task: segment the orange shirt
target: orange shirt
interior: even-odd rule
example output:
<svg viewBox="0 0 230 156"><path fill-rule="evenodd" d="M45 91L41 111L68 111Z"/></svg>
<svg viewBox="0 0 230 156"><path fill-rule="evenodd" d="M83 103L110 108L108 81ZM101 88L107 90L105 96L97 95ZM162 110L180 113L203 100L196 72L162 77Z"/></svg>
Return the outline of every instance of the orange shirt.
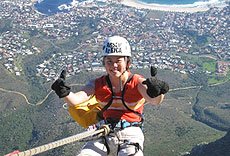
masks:
<svg viewBox="0 0 230 156"><path fill-rule="evenodd" d="M126 105L131 109L141 114L142 114L144 106L145 101L141 94L139 92L137 87L138 83L138 79L143 76L135 74L131 80L126 84L125 89L124 100ZM116 97L113 97L113 100L111 105L108 109L104 111L103 116L105 118L124 119L130 122L140 121L141 117L135 113L128 110L126 108L122 102L121 98L122 94L122 92L118 92L120 93L114 93ZM108 103L112 97L112 93L106 81L106 76L102 76L102 77L96 79L95 82L95 96L101 107L103 107L108 104Z"/></svg>

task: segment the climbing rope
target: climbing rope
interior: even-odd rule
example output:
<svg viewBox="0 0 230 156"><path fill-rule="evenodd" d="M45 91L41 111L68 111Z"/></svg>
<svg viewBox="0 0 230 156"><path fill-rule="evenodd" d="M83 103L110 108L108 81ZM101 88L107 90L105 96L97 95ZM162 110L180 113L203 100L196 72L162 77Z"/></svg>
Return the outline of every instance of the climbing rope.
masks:
<svg viewBox="0 0 230 156"><path fill-rule="evenodd" d="M37 147L21 152L12 155L15 156L30 156L44 152L54 148L62 146L73 142L78 141L80 140L88 137L94 135L106 136L110 131L110 129L108 125L104 125L98 130L94 130L88 131L71 136L54 142Z"/></svg>

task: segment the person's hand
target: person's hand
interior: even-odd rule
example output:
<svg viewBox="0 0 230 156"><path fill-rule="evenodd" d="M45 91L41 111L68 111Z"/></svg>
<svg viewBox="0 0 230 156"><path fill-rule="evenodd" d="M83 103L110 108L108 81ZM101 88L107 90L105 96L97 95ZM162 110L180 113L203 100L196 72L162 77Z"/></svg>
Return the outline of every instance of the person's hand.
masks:
<svg viewBox="0 0 230 156"><path fill-rule="evenodd" d="M155 77L157 73L157 69L155 67L151 66L151 77L146 79L146 80L141 83L147 85L147 92L148 96L150 96L152 98L159 96L159 95L167 93L169 89L169 85L166 82L159 80Z"/></svg>
<svg viewBox="0 0 230 156"><path fill-rule="evenodd" d="M59 78L52 84L51 89L55 91L55 93L60 97L58 98L62 98L69 95L70 91L70 87L66 85L65 81L66 75L66 70L63 70L61 73Z"/></svg>

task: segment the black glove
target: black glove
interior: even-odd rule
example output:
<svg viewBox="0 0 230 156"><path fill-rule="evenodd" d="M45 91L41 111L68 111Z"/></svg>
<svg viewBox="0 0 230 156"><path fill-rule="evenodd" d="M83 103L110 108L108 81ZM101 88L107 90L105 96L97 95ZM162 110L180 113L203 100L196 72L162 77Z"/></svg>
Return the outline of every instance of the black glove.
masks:
<svg viewBox="0 0 230 156"><path fill-rule="evenodd" d="M159 96L159 95L167 93L169 89L169 85L165 82L157 79L155 76L157 73L157 69L155 67L151 66L151 76L153 77L148 78L144 81L141 83L147 85L147 94L152 98Z"/></svg>
<svg viewBox="0 0 230 156"><path fill-rule="evenodd" d="M61 73L59 78L52 84L51 89L55 91L55 93L60 97L58 98L62 98L69 95L70 91L70 87L65 84L66 72L66 70L63 70Z"/></svg>

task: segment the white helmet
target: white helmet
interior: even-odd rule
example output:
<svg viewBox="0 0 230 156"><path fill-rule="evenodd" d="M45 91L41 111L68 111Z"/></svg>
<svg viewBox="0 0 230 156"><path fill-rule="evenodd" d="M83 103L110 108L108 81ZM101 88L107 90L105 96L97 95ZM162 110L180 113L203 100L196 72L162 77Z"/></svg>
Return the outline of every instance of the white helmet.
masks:
<svg viewBox="0 0 230 156"><path fill-rule="evenodd" d="M130 58L131 54L131 48L128 42L125 38L118 36L111 36L113 37L108 37L104 42L103 48L103 52L102 56L129 56Z"/></svg>

